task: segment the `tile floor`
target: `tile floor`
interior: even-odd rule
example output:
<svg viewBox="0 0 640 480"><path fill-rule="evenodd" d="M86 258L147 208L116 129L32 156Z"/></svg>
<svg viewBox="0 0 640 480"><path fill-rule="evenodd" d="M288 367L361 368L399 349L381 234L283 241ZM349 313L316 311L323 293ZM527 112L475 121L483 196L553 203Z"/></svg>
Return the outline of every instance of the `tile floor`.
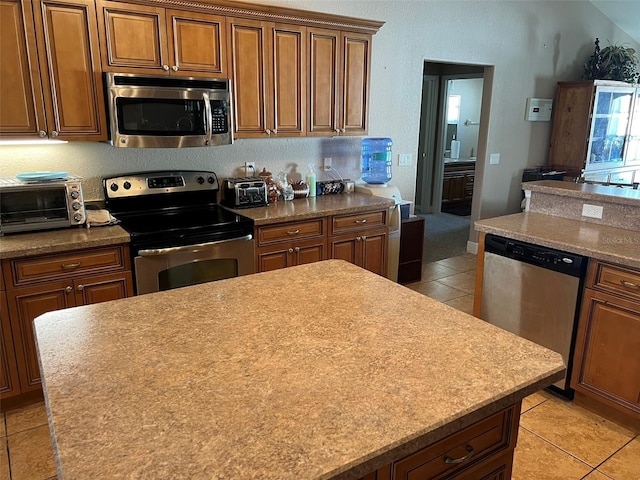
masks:
<svg viewBox="0 0 640 480"><path fill-rule="evenodd" d="M640 436L545 391L526 397L523 402L518 444L515 453L513 480L640 480ZM0 480L54 480L56 474L44 403L34 405L0 414ZM468 254L424 265L422 281L407 286L466 312L472 311L475 256Z"/></svg>

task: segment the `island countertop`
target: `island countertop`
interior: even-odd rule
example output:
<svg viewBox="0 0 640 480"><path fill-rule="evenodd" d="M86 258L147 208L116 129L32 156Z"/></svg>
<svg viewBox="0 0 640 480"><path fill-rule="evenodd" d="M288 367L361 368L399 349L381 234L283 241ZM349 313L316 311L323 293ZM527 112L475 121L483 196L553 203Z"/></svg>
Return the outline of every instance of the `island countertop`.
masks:
<svg viewBox="0 0 640 480"><path fill-rule="evenodd" d="M456 432L563 377L564 368L560 355L344 261L331 260L98 304L45 313L34 321L46 401L59 479L140 478L241 479L245 478L302 479L356 478Z"/></svg>

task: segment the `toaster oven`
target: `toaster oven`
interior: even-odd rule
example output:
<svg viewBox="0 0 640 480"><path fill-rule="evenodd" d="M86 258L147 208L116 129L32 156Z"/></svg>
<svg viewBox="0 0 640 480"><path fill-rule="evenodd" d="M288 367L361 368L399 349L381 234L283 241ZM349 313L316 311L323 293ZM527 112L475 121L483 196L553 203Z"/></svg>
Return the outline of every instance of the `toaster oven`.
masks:
<svg viewBox="0 0 640 480"><path fill-rule="evenodd" d="M77 177L69 177L62 179L47 181L26 182L13 177L0 178L0 234L24 232L59 228L83 225L86 219L85 206L83 196L81 179Z"/></svg>
<svg viewBox="0 0 640 480"><path fill-rule="evenodd" d="M222 203L226 206L233 208L244 208L266 206L268 205L267 188L265 181L259 177L238 177L224 179L224 183Z"/></svg>

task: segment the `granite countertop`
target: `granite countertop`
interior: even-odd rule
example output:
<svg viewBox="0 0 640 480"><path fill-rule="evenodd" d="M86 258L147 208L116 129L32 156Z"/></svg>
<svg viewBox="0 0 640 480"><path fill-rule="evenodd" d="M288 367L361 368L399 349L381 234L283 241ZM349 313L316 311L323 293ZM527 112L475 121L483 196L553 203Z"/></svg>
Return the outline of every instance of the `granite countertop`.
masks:
<svg viewBox="0 0 640 480"><path fill-rule="evenodd" d="M304 479L357 478L482 419L561 378L565 370L560 355L342 260L326 261L49 313L36 318L34 327L41 364L44 390L60 480L96 478L241 478Z"/></svg>
<svg viewBox="0 0 640 480"><path fill-rule="evenodd" d="M87 228L81 227L73 227L54 230L29 233L10 234L0 238L0 259L24 257L35 255L55 253L78 249L96 247L130 242L130 235L118 225Z"/></svg>
<svg viewBox="0 0 640 480"><path fill-rule="evenodd" d="M266 207L261 207L231 210L254 220L255 225L262 225L281 222L302 220L331 215L336 215L361 212L393 206L395 202L390 199L357 193L347 194L324 195L289 201L279 201Z"/></svg>
<svg viewBox="0 0 640 480"><path fill-rule="evenodd" d="M639 206L640 202L640 190L635 190L631 188L624 188L613 186L597 185L591 184L549 180L542 180L540 181L527 182L522 184L523 190L528 190L535 192L551 193L555 195L579 198L586 200L590 200L614 202L621 205Z"/></svg>
<svg viewBox="0 0 640 480"><path fill-rule="evenodd" d="M604 225L574 220L540 213L524 212L493 218L480 220L475 222L475 229L479 231L536 244L565 251L636 268L640 268L640 232Z"/></svg>

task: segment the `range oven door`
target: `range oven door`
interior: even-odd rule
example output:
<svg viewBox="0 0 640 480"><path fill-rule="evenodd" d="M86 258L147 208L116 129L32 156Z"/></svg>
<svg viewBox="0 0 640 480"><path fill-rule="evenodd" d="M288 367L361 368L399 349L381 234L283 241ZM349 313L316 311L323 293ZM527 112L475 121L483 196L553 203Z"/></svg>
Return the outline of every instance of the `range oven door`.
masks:
<svg viewBox="0 0 640 480"><path fill-rule="evenodd" d="M154 249L145 249L139 250L134 258L137 295L172 289L175 288L250 274L255 272L254 255L254 241L251 234L244 237L194 245Z"/></svg>

